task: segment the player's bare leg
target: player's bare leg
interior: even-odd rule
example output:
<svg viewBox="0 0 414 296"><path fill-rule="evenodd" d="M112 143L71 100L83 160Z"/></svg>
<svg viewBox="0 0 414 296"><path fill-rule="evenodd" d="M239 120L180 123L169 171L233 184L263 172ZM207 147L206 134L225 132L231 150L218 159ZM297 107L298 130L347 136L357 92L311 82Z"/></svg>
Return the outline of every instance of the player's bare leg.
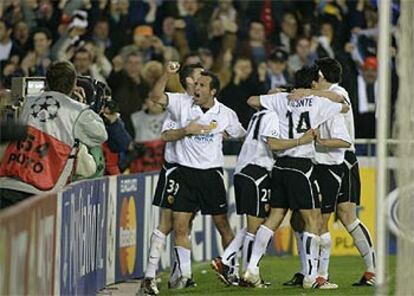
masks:
<svg viewBox="0 0 414 296"><path fill-rule="evenodd" d="M375 250L373 245L371 236L366 226L357 218L356 213L356 204L349 202L346 202L337 204L337 214L340 220L353 238L355 244L359 252L363 258L366 266L366 270L360 281L354 284L360 286L371 286L375 284Z"/></svg>
<svg viewBox="0 0 414 296"><path fill-rule="evenodd" d="M234 236L233 232L230 226L227 214L221 214L219 215L212 215L212 218L215 225L221 236L223 249L224 248L226 248L230 243L233 240Z"/></svg>

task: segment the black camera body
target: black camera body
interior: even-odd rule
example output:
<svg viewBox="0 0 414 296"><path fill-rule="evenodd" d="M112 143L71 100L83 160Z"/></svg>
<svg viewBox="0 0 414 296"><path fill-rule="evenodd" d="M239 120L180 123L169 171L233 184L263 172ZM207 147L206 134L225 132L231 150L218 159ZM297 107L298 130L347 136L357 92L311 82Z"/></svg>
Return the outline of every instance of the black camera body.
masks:
<svg viewBox="0 0 414 296"><path fill-rule="evenodd" d="M82 87L85 92L85 98L86 102L85 103L89 105L96 113L100 114L104 108L108 108L110 112L118 112L118 106L116 102L111 99L111 89L104 83L88 76L77 76L77 86Z"/></svg>

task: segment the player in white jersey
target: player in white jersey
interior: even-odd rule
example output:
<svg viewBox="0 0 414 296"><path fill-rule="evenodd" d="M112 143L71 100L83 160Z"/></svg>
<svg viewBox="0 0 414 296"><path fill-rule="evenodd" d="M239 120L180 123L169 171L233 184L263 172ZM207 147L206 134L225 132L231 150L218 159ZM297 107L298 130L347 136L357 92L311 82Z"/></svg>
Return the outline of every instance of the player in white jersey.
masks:
<svg viewBox="0 0 414 296"><path fill-rule="evenodd" d="M215 258L212 262L212 267L218 274L221 280L229 286L233 281L230 265L231 261L237 259L237 253L242 248L242 271L245 271L249 262L255 236L258 228L263 223L269 212L270 208L269 202L270 194L270 173L272 169L274 161L272 152L267 143L269 138L276 140L279 136L279 119L275 112L264 109L254 114L250 121L247 134L239 155L236 166L234 178L234 183L237 214L247 216L247 228L241 230L237 233L235 238L225 250L222 256ZM301 143L305 144L313 141L313 134L311 130L300 138ZM296 140L290 140L290 147L296 147ZM284 150L289 146L283 146Z"/></svg>
<svg viewBox="0 0 414 296"><path fill-rule="evenodd" d="M321 219L319 199L315 193L313 181L313 165L312 161L315 151L312 143L300 146L299 137L307 131L318 126L336 114L348 111L348 107L343 104L334 103L326 99L312 96L306 97L299 101L291 101L287 99L288 93L275 94L249 98L248 103L258 102L261 106L274 111L278 114L280 125L280 137L287 140L292 139L297 141L298 147L287 149L278 153L272 173L271 198L271 212L265 223L261 225L256 235L250 262L242 279L250 286L261 287L261 280L259 270L259 262L266 251L267 245L273 235L274 230L278 228L286 214L288 209L299 210L305 222L304 243L307 261L306 274L303 285L304 288L322 287L325 283L316 282L319 247L319 228ZM309 87L318 80L318 69L314 67L304 67L295 73L295 87ZM270 138L269 143L272 149L272 142Z"/></svg>
<svg viewBox="0 0 414 296"><path fill-rule="evenodd" d="M171 203L173 199L175 182L175 171L177 167L177 159L176 155L175 142L168 141L169 135L180 130L180 127L174 119L170 112L167 116L163 124L162 131L162 138L167 142L165 146L164 155L165 162L160 172L154 196L153 205L161 208L160 219L158 226L154 230L151 237L149 256L144 278L139 289L138 293L142 295L158 295L159 291L155 281L155 277L162 251L164 249L166 238L172 230L172 216ZM197 64L184 67L180 72L180 81L186 92L171 94L184 101L192 101L192 97L194 92L194 81L198 79L202 70L202 66ZM201 131L209 127L191 121L185 128L189 134L202 134ZM177 277L176 273L172 272L169 284L174 283Z"/></svg>
<svg viewBox="0 0 414 296"><path fill-rule="evenodd" d="M182 275L181 282L185 285L191 277L191 246L188 238L189 222L193 214L199 210L206 215L212 215L212 219L222 237L223 248L227 246L234 237L227 218L227 201L223 177L222 167L224 163L224 157L222 151L222 143L224 134L232 138L239 138L245 136L245 131L242 127L235 112L217 101L215 97L219 90L219 80L215 75L207 71L201 73L201 77L196 81L193 102L180 100L172 95L163 93L168 77L177 71L174 63L169 63L164 74L156 84L153 91L153 101L165 105L180 126L185 126L190 122L195 120L200 124L207 126L202 135L194 136L183 131L178 131L168 140L176 140L176 154L179 167L176 171L178 176L175 188L176 192L172 205L176 246L174 248Z"/></svg>
<svg viewBox="0 0 414 296"><path fill-rule="evenodd" d="M316 163L314 172L315 180L314 180L321 202L322 224L320 231L320 246L317 282L327 282L329 277L328 273L331 245L332 245L331 238L328 227L329 218L335 210L337 201L341 188L344 173L343 166L345 148L349 148L351 144L350 136L346 128L344 118L342 114L338 114L325 122L317 129L316 148L314 163ZM305 257L305 250L303 247L303 231L296 226L297 222L292 224L295 234L302 267L302 271L295 274L292 280L283 284L289 286L303 284L305 273L306 262ZM326 289L337 289L337 284L327 283L323 287ZM295 211L292 218L293 221L301 218L299 213Z"/></svg>
<svg viewBox="0 0 414 296"><path fill-rule="evenodd" d="M342 189L337 204L337 215L352 237L357 248L365 262L366 270L360 280L352 285L359 286L371 286L375 284L375 251L370 233L366 226L358 219L356 208L360 203L360 181L358 161L355 154L355 149L353 143L355 139L354 122L351 103L349 96L346 90L339 85L342 75L342 68L337 60L329 58L323 58L316 61L320 71L320 77L318 83L318 90L300 90L293 94L293 98L298 98L312 94L316 94L327 97L336 102L346 102L350 107L350 111L344 114L345 122L352 141L352 146L345 151L344 172L344 177L342 181Z"/></svg>

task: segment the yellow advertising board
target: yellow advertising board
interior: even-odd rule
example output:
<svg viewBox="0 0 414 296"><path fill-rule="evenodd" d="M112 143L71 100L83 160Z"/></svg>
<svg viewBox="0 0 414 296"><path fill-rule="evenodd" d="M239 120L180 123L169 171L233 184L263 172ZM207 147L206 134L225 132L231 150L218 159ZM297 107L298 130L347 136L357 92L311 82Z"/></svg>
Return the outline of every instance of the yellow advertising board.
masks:
<svg viewBox="0 0 414 296"><path fill-rule="evenodd" d="M366 225L370 232L372 240L375 241L375 228L376 206L375 178L376 172L375 168L369 167L360 168L361 186L361 203L357 211L358 218ZM335 217L332 217L330 223L330 230L332 238L332 255L359 255L358 251L354 245L352 238L339 220L335 221Z"/></svg>

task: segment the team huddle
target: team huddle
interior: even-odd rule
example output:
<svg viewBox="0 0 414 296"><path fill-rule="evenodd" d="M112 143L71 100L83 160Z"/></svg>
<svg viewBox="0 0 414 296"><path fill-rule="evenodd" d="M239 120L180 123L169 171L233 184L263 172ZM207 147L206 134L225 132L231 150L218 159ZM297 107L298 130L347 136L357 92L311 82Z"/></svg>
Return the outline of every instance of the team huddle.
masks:
<svg viewBox="0 0 414 296"><path fill-rule="evenodd" d="M332 58L322 58L310 67L304 67L295 73L295 81L293 90L279 89L270 94L250 97L247 103L258 111L252 116L246 132L241 125L235 112L221 103L216 98L220 89L219 80L212 72L204 71L200 65L187 65L179 71L180 81L186 93L164 93L168 79L180 70L178 63L169 62L164 75L157 81L150 98L167 109L168 115L162 127L162 138L167 142L165 152L165 164L160 174L153 204L161 208L160 224L152 233L148 264L144 279L138 292L144 295L156 295L160 292L154 280L167 235L174 230L175 237L174 255L175 261L172 267L168 287L177 289L195 286L191 269L191 248L190 237L192 220L198 211L203 215L210 215L221 236L224 253L212 261L212 267L223 282L227 285L264 288L270 285L262 280L260 273L260 262L275 231L279 227L288 211L292 211L291 224L295 234L302 267L285 285L324 289L335 289L339 286L329 281L329 261L331 245L328 223L331 214L335 212L352 237L366 265L366 271L356 285L373 285L375 281L375 255L369 231L356 217L356 210L360 197L360 185L358 163L354 151L354 127L351 103L347 91L338 85L342 72L340 64ZM234 180L237 214L246 216L247 226L234 235L227 217L227 200L222 168L224 164L222 148L223 139L245 139L236 164ZM241 273L238 264L239 251L242 258Z"/></svg>

